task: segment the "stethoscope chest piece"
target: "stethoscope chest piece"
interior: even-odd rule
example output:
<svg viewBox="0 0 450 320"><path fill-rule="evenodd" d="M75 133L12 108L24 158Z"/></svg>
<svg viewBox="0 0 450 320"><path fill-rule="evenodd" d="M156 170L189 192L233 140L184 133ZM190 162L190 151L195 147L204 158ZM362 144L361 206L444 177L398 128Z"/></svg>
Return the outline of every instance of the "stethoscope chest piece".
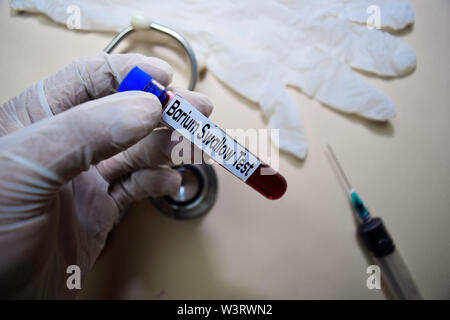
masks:
<svg viewBox="0 0 450 320"><path fill-rule="evenodd" d="M155 207L165 214L176 219L192 219L206 214L213 206L216 199L218 188L217 178L213 166L206 164L198 164L196 165L187 165L172 167L182 175L182 183L176 195L153 198L149 198Z"/></svg>

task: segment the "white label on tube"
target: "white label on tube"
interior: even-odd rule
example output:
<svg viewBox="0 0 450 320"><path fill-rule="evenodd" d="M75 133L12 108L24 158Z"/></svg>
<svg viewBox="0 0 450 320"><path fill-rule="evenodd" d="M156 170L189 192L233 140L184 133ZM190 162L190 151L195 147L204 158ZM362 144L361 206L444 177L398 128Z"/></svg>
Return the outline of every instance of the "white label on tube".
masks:
<svg viewBox="0 0 450 320"><path fill-rule="evenodd" d="M169 102L162 115L162 121L175 130L176 130L183 136L240 179L245 182L260 165L260 161L246 149L213 123L188 102L179 96L174 96Z"/></svg>

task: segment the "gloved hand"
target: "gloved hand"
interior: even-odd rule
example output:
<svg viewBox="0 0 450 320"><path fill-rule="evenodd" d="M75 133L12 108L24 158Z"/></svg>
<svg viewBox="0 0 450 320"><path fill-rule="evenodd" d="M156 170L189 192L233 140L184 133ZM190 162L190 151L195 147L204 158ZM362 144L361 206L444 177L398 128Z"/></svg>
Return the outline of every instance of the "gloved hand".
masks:
<svg viewBox="0 0 450 320"><path fill-rule="evenodd" d="M171 150L178 141L171 141L171 130L163 128L153 130L158 127L162 109L159 100L151 94L135 91L115 93L115 88L131 68L137 65L165 86L171 82L172 72L168 64L158 59L135 54L121 55L108 55L103 53L93 57L79 59L48 78L29 88L0 107L0 226L0 297L66 298L75 296L77 290L68 290L66 286L67 275L66 270L69 265L79 265L82 279L86 276L104 246L106 237L119 215L119 211L132 201L146 197L172 194L178 190L181 180L180 174L169 168ZM202 94L174 89L207 116L213 111L210 101Z"/></svg>
<svg viewBox="0 0 450 320"><path fill-rule="evenodd" d="M403 75L414 69L416 62L414 51L385 30L400 30L414 22L414 12L405 0L338 0L270 0L222 1L218 4L208 0L186 1L159 1L137 0L132 2L117 0L100 0L93 2L89 0L76 0L59 1L58 5L49 0L10 0L11 7L20 10L44 13L57 22L65 24L69 16L65 9L70 5L79 6L81 14L80 19L82 29L101 30L119 30L128 25L132 15L142 12L155 21L173 28L185 35L193 47L199 60L213 73L227 85L248 99L259 104L271 128L279 129L279 147L301 158L306 156L307 145L297 106L284 90L289 84L300 89L309 96L343 112L354 113L373 120L388 120L396 114L391 99L364 82L352 69L360 69L377 75L393 77ZM369 6L378 4L381 21L380 26L382 30L370 29L365 25L367 20L371 22Z"/></svg>

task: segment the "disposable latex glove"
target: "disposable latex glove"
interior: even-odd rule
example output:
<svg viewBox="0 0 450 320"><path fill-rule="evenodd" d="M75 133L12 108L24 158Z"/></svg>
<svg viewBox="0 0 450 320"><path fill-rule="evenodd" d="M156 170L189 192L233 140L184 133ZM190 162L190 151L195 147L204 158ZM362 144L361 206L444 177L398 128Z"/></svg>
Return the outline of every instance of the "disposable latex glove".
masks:
<svg viewBox="0 0 450 320"><path fill-rule="evenodd" d="M79 265L82 279L86 276L104 246L106 237L119 215L119 211L132 201L146 197L172 194L179 189L181 178L177 172L169 168L171 149L178 143L171 140L170 130L162 128L153 131L159 124L162 109L159 100L151 94L136 91L113 93L122 79L136 64L164 85L170 84L172 72L168 64L160 60L136 54L122 55L101 55L80 59L28 89L0 107L0 224L0 296L60 298L73 297L77 290L68 290L66 285L68 265ZM174 90L208 116L212 109L209 100L201 94L182 90Z"/></svg>
<svg viewBox="0 0 450 320"><path fill-rule="evenodd" d="M379 5L382 29L399 30L414 22L414 12L405 0L291 0L247 0L243 1L225 0L218 2L207 0L186 1L172 0L163 1L87 0L11 0L11 6L17 9L44 13L56 21L65 24L70 14L66 10L71 4L80 7L81 28L95 30L118 30L130 24L130 16L140 12L156 22L169 26L182 33L190 41L200 61L213 73L227 85L248 99L259 104L270 128L280 129L279 147L301 158L306 156L307 145L297 106L285 91L288 85L296 87L322 103L347 113L354 113L366 118L377 120L388 120L396 114L391 99L364 82L352 69L359 69L382 76L396 77L406 74L416 66L415 52L396 37L382 30L369 29L365 24L372 13L368 8L372 5Z"/></svg>

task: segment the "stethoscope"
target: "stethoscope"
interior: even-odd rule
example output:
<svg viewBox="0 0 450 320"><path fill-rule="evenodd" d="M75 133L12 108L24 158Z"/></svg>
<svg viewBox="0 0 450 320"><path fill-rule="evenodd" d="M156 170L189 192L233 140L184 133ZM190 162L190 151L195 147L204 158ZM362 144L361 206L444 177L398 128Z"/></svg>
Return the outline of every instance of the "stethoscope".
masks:
<svg viewBox="0 0 450 320"><path fill-rule="evenodd" d="M150 198L151 202L162 212L174 218L181 219L188 219L197 217L205 214L211 209L215 202L218 188L217 177L215 171L211 165L205 164L198 164L194 165L188 164L174 167L182 175L182 184L175 196L168 196L156 198ZM103 51L107 53L111 53L123 39L138 30L154 30L160 32L169 36L178 42L187 54L189 60L191 73L188 89L193 91L197 82L197 77L198 71L196 58L193 50L189 43L182 35L170 28L153 22L147 22L142 16L134 16L131 21L131 25L127 26L117 34L105 48Z"/></svg>

